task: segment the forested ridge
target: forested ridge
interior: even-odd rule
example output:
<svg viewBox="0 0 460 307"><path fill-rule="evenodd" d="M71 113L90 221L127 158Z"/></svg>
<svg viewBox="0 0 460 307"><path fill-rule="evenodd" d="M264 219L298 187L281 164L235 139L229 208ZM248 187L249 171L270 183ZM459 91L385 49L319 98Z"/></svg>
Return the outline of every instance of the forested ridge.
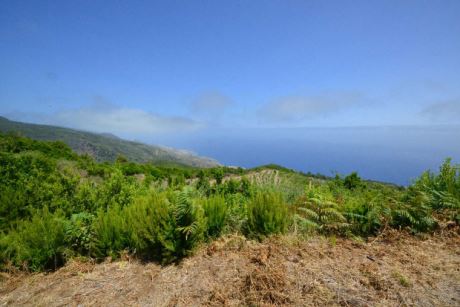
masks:
<svg viewBox="0 0 460 307"><path fill-rule="evenodd" d="M114 162L120 154L124 156L131 161L141 163L154 162L155 164L192 166L199 167L211 167L220 165L217 161L209 158L198 156L191 152L157 145L149 145L138 142L125 140L114 135L106 133L95 133L56 126L33 124L13 121L0 116L0 132L7 133L18 133L36 140L47 141L62 141L79 154L87 154L93 157L96 161L103 162Z"/></svg>

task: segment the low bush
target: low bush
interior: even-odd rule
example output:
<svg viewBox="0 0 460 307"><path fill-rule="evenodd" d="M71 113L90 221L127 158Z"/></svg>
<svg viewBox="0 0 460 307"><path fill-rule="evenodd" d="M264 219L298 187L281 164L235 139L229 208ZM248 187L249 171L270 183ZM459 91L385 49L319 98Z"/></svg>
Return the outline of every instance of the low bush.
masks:
<svg viewBox="0 0 460 307"><path fill-rule="evenodd" d="M173 208L168 199L163 194L151 193L150 195L136 199L133 204L125 208L123 212L127 222L126 226L129 234L128 238L130 249L145 259L150 259L165 262L171 258L170 254L174 251L174 245L175 223Z"/></svg>
<svg viewBox="0 0 460 307"><path fill-rule="evenodd" d="M77 255L90 256L94 249L94 245L95 235L92 224L94 219L94 215L86 212L81 212L72 215L69 221L66 222L65 229L65 241L67 245L70 249L69 253Z"/></svg>
<svg viewBox="0 0 460 307"><path fill-rule="evenodd" d="M1 258L10 262L15 266L34 271L39 271L51 269L55 269L64 263L65 259L65 249L64 232L65 222L62 215L58 212L53 214L49 212L48 208L44 207L43 209L36 211L30 220L24 220L19 223L16 229L3 236L0 240L1 254Z"/></svg>
<svg viewBox="0 0 460 307"><path fill-rule="evenodd" d="M202 199L200 202L204 210L204 214L206 218L206 235L211 238L217 237L221 235L223 231L227 221L228 211L228 207L224 197L219 195L215 195L206 199Z"/></svg>
<svg viewBox="0 0 460 307"><path fill-rule="evenodd" d="M254 235L258 237L273 234L284 233L286 230L289 222L288 207L284 202L281 194L275 192L267 191L265 192L259 191L249 200L247 210L247 229L249 234Z"/></svg>
<svg viewBox="0 0 460 307"><path fill-rule="evenodd" d="M94 232L94 245L93 256L100 259L109 256L116 258L118 257L120 252L128 248L128 234L126 222L122 210L119 205L115 205L108 208L107 211L99 209L95 218L92 224L92 228Z"/></svg>

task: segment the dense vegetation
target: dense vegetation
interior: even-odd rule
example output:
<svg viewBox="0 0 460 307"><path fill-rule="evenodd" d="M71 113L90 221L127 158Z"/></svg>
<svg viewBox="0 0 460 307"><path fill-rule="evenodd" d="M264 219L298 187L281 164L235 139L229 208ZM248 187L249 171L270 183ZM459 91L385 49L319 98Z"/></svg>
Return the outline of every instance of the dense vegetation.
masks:
<svg viewBox="0 0 460 307"><path fill-rule="evenodd" d="M131 161L140 163L153 162L156 164L169 165L180 165L200 167L212 167L220 165L216 161L205 157L198 156L186 151L157 146L148 145L137 142L127 141L110 134L100 134L53 126L32 124L12 121L0 116L0 132L6 133L11 132L19 132L23 135L37 140L54 141L58 140L62 141L69 146L76 152L80 154L90 154L96 161L103 162L113 162L121 154Z"/></svg>
<svg viewBox="0 0 460 307"><path fill-rule="evenodd" d="M333 178L303 174L272 165L251 170L221 167L206 169L134 163L120 155L114 163L98 163L87 155L78 155L63 143L38 141L12 134L0 135L0 264L2 269L17 268L36 271L54 269L73 257L90 257L96 259L115 258L124 253L131 253L143 259L167 263L177 261L193 252L198 245L227 233L241 233L250 238L259 239L269 235L290 232L303 236L315 234L363 237L373 236L388 228L404 229L414 233L431 232L445 225L458 225L460 221L460 167L446 160L438 173L426 172L408 188L361 180L357 173Z"/></svg>

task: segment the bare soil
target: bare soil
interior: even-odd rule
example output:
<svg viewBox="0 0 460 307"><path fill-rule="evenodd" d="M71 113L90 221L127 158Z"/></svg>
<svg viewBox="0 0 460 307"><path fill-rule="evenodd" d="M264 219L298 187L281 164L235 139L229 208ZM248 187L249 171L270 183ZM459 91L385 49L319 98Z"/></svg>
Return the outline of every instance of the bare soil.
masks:
<svg viewBox="0 0 460 307"><path fill-rule="evenodd" d="M250 241L240 236L229 236L202 247L196 254L177 265L162 266L152 263L145 264L127 257L123 260L97 264L73 261L56 272L35 274L19 273L2 274L0 282L0 305L43 306L127 306L342 306L460 306L460 238L457 234L441 235L419 238L394 232L366 243L353 240L315 237L308 240L301 240L293 236L273 238L261 243Z"/></svg>

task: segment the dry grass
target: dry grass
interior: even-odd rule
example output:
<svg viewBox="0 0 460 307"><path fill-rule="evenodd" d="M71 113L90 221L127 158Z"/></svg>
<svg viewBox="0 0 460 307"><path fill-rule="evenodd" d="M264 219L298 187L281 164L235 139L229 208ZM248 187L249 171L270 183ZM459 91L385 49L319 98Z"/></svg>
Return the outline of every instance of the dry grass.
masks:
<svg viewBox="0 0 460 307"><path fill-rule="evenodd" d="M460 239L458 235L429 237L421 239L392 232L370 244L341 239L332 244L326 239L316 237L304 242L289 236L274 238L259 244L239 236L231 236L220 239L204 247L194 256L184 260L181 264L162 267L156 264L142 264L136 261L127 260L98 264L74 261L56 272L48 274L22 274L18 273L2 274L0 281L0 305L58 306L69 305L99 306L103 305L118 306L132 305L145 306L301 306L460 306Z"/></svg>

